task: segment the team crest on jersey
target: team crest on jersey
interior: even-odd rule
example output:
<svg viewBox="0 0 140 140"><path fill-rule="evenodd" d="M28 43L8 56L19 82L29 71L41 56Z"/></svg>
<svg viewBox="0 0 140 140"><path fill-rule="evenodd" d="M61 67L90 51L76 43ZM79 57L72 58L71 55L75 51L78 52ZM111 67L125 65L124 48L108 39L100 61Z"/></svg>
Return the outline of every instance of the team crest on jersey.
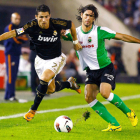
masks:
<svg viewBox="0 0 140 140"><path fill-rule="evenodd" d="M91 43L92 42L92 38L90 37L88 37L88 43Z"/></svg>
<svg viewBox="0 0 140 140"><path fill-rule="evenodd" d="M57 31L55 29L53 35L57 36L55 35L57 35Z"/></svg>

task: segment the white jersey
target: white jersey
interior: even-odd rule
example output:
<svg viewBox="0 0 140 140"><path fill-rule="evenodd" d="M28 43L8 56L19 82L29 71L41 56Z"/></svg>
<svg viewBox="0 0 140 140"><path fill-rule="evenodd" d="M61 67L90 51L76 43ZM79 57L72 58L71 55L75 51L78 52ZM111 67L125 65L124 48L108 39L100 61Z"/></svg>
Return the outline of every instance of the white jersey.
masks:
<svg viewBox="0 0 140 140"><path fill-rule="evenodd" d="M80 62L83 70L84 70L88 67L92 70L97 70L105 67L111 63L111 61L109 57L108 58L107 50L105 48L105 39L110 39L115 37L116 33L117 32L113 31L106 27L102 27L94 25L90 31L86 32L83 31L81 26L80 26L77 28L76 29L78 40L81 45L83 49L78 51L77 51Z"/></svg>

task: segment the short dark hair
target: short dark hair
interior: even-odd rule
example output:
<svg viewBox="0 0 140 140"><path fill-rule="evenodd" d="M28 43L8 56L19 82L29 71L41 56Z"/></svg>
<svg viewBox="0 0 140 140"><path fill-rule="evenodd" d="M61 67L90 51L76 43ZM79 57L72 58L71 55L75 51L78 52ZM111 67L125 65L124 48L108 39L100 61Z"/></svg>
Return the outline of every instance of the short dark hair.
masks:
<svg viewBox="0 0 140 140"><path fill-rule="evenodd" d="M98 14L98 9L92 4L91 4L84 6L80 6L78 10L77 8L78 12L79 15L76 15L77 20L81 22L82 21L81 14L82 13L83 13L87 10L92 10L90 11L94 12L94 16L95 20L98 18L99 12Z"/></svg>
<svg viewBox="0 0 140 140"><path fill-rule="evenodd" d="M49 12L50 15L50 10L48 6L43 4L39 6L36 8L36 15L38 15L38 12Z"/></svg>

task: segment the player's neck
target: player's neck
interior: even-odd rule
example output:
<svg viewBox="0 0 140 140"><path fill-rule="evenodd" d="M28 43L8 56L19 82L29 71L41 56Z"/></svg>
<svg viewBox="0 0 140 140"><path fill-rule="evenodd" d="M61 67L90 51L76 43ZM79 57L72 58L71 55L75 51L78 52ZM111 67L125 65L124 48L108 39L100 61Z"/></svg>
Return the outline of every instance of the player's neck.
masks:
<svg viewBox="0 0 140 140"><path fill-rule="evenodd" d="M43 29L48 29L49 28L49 24L46 24L45 28Z"/></svg>
<svg viewBox="0 0 140 140"><path fill-rule="evenodd" d="M49 27L49 24L47 24L45 28L46 29L50 28Z"/></svg>
<svg viewBox="0 0 140 140"><path fill-rule="evenodd" d="M86 32L90 31L93 25L91 25L87 27L83 24L82 25L82 29L85 33Z"/></svg>

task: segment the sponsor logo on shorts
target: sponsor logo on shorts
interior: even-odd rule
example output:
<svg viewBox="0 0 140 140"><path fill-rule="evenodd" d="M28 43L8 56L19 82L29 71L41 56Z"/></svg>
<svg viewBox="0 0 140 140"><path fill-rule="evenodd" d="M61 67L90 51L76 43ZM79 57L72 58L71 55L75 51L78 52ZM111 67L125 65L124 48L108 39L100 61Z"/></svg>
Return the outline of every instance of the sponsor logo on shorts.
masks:
<svg viewBox="0 0 140 140"><path fill-rule="evenodd" d="M22 28L18 28L20 29L16 29L18 35L22 34L24 31L24 29Z"/></svg>
<svg viewBox="0 0 140 140"><path fill-rule="evenodd" d="M108 80L112 81L114 78L114 76L112 75L106 74L103 76L106 76Z"/></svg>

